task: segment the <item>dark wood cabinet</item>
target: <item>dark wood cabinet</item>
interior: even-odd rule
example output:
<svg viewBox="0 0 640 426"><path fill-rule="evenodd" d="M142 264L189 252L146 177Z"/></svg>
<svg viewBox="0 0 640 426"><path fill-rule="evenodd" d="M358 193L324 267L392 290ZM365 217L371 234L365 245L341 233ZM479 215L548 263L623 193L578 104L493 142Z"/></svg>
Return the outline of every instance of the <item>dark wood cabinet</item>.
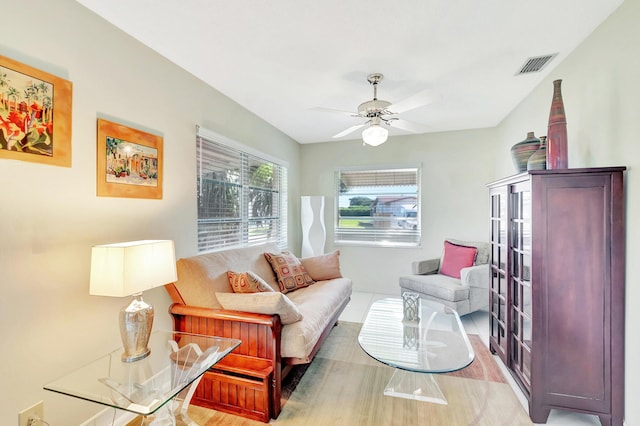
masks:
<svg viewBox="0 0 640 426"><path fill-rule="evenodd" d="M528 398L530 418L537 423L545 423L551 409L566 409L597 415L603 425L622 425L624 412L624 216L624 167L530 171L489 184L491 225L490 348L506 365Z"/></svg>

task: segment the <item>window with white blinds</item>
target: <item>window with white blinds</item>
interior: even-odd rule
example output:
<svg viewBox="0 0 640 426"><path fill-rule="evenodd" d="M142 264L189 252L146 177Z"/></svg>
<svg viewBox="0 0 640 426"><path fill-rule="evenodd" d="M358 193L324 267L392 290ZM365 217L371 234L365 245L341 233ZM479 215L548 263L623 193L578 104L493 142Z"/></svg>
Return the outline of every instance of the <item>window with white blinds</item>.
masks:
<svg viewBox="0 0 640 426"><path fill-rule="evenodd" d="M419 246L421 238L420 223L420 167L342 169L335 172L336 199L339 201L336 205L335 244L345 244L385 246L405 246L412 247Z"/></svg>
<svg viewBox="0 0 640 426"><path fill-rule="evenodd" d="M281 249L287 247L287 168L282 164L267 160L254 153L212 140L199 134L197 138L198 252L275 242Z"/></svg>

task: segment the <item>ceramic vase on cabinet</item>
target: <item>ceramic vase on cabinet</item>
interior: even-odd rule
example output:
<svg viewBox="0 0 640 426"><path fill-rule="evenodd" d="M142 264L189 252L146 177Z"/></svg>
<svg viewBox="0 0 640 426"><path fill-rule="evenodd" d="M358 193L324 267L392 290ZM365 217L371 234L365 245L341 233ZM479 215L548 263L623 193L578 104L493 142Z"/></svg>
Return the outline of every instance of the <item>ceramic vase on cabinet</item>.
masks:
<svg viewBox="0 0 640 426"><path fill-rule="evenodd" d="M546 169L564 169L568 168L568 155L566 118L561 89L561 84L562 80L556 80L553 82L554 88L548 126L547 141L547 158Z"/></svg>
<svg viewBox="0 0 640 426"><path fill-rule="evenodd" d="M302 246L301 251L302 257L310 257L320 255L324 253L325 240L326 236L326 230L324 220L324 196L301 196L301 203Z"/></svg>
<svg viewBox="0 0 640 426"><path fill-rule="evenodd" d="M542 170L546 169L546 163L547 159L546 150L546 136L540 136L540 147L529 158L527 164L527 170Z"/></svg>
<svg viewBox="0 0 640 426"><path fill-rule="evenodd" d="M530 156L537 151L540 146L540 139L534 136L534 132L528 132L526 139L517 143L511 147L511 152L512 158L517 171L518 172L523 172L527 170L527 163Z"/></svg>

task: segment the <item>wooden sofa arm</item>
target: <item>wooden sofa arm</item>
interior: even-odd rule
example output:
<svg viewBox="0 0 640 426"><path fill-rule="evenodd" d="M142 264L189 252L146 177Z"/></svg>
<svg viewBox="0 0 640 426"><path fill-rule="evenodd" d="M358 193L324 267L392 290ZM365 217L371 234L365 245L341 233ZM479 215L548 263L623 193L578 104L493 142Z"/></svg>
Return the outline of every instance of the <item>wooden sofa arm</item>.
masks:
<svg viewBox="0 0 640 426"><path fill-rule="evenodd" d="M188 306L180 304L172 304L169 309L169 313L173 316L174 330L197 334L211 335L242 340L242 344L233 351L237 354L270 359L276 364L280 362L280 343L282 326L279 316L227 310Z"/></svg>
<svg viewBox="0 0 640 426"><path fill-rule="evenodd" d="M271 403L271 412L275 419L280 412L281 406L280 402L282 377L280 348L282 324L278 315L270 315L236 311L189 306L179 303L175 303L168 308L174 322L174 330L191 333L238 339L243 342L233 351L234 354L268 360L273 367Z"/></svg>
<svg viewBox="0 0 640 426"><path fill-rule="evenodd" d="M241 322L246 323L252 323L270 326L274 326L279 320L277 315L271 315L238 311L236 311L189 306L176 303L170 306L169 313L173 315L191 316L195 317L217 319Z"/></svg>

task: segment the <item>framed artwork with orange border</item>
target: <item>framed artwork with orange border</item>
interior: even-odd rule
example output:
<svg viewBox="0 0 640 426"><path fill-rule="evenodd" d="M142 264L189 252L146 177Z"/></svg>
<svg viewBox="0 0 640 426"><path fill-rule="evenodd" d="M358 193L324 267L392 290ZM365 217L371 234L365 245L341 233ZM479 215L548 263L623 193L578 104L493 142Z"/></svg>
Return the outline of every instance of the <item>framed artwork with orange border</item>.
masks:
<svg viewBox="0 0 640 426"><path fill-rule="evenodd" d="M97 195L108 197L162 199L163 137L103 119L98 119L97 162Z"/></svg>
<svg viewBox="0 0 640 426"><path fill-rule="evenodd" d="M11 159L71 168L72 148L72 82L32 67L7 57L0 55L0 158Z"/></svg>

